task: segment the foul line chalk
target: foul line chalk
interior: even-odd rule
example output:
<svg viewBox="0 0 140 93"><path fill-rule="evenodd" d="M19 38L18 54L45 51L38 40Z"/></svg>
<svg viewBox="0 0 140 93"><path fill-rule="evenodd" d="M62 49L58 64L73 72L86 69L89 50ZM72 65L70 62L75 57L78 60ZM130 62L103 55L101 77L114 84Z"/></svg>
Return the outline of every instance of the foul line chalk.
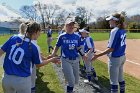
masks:
<svg viewBox="0 0 140 93"><path fill-rule="evenodd" d="M140 64L130 60L126 59L127 62L140 66ZM103 52L103 51L96 49L96 51L101 52L99 53Z"/></svg>

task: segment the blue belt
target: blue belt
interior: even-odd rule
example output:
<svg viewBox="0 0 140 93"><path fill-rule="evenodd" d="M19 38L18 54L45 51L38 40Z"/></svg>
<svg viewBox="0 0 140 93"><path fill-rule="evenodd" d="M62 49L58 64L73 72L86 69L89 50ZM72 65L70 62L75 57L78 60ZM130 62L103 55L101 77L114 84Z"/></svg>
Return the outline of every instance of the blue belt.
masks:
<svg viewBox="0 0 140 93"><path fill-rule="evenodd" d="M63 58L71 60L76 60L76 57L63 57Z"/></svg>

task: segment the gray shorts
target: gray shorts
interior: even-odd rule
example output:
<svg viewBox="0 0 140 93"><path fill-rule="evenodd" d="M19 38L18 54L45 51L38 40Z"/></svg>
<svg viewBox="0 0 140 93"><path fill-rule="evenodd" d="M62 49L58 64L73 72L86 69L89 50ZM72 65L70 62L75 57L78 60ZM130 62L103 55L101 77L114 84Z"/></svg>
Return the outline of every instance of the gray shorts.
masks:
<svg viewBox="0 0 140 93"><path fill-rule="evenodd" d="M21 77L13 75L10 75L4 74L4 77L2 79L2 85L4 93L31 93L31 76L27 77Z"/></svg>

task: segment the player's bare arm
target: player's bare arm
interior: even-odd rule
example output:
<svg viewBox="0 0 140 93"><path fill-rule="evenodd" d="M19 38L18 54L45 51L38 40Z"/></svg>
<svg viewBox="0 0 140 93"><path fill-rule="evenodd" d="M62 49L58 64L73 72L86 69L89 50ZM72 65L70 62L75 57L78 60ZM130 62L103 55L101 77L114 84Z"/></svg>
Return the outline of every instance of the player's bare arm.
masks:
<svg viewBox="0 0 140 93"><path fill-rule="evenodd" d="M80 47L77 48L79 53L82 57L83 60L86 61L88 57L85 55L84 50Z"/></svg>
<svg viewBox="0 0 140 93"><path fill-rule="evenodd" d="M89 54L93 52L93 48L89 48L89 51L84 55L88 57Z"/></svg>
<svg viewBox="0 0 140 93"><path fill-rule="evenodd" d="M109 48L107 49L101 53L99 54L95 54L92 58L92 60L94 60L101 56L102 56L111 52L115 49L112 48Z"/></svg>
<svg viewBox="0 0 140 93"><path fill-rule="evenodd" d="M1 57L3 53L4 55L4 52L1 48L0 51L0 57Z"/></svg>
<svg viewBox="0 0 140 93"><path fill-rule="evenodd" d="M53 63L57 63L55 64L60 63L60 58L58 57L54 57L47 59L41 61L44 61L40 64L36 64L37 67L41 67L48 64L48 63L52 62Z"/></svg>
<svg viewBox="0 0 140 93"><path fill-rule="evenodd" d="M54 50L53 50L51 55L52 57L56 56L57 50L58 52L59 47L55 46Z"/></svg>

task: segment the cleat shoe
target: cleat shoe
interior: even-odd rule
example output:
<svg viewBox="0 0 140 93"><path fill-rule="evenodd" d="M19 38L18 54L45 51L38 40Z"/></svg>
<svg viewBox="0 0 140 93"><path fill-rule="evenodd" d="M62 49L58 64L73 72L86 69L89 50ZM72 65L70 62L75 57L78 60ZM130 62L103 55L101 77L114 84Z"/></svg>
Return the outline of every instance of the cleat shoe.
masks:
<svg viewBox="0 0 140 93"><path fill-rule="evenodd" d="M90 81L86 79L85 81L84 79L84 83L86 83L90 82Z"/></svg>

